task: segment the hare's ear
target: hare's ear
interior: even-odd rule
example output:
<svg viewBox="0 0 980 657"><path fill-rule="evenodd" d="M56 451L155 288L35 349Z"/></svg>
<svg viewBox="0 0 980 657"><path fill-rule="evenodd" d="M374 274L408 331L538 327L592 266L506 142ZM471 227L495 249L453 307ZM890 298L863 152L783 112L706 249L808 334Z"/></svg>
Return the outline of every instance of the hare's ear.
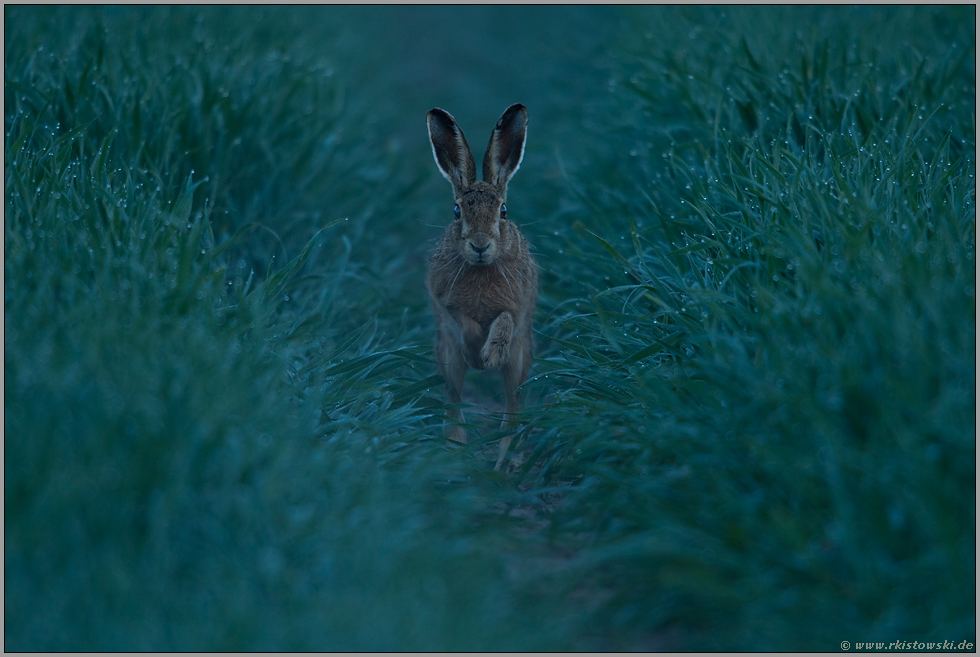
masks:
<svg viewBox="0 0 980 657"><path fill-rule="evenodd" d="M427 123L429 136L435 161L442 174L451 182L457 195L476 180L475 162L473 156L463 133L452 116L442 109L434 108L427 113Z"/></svg>
<svg viewBox="0 0 980 657"><path fill-rule="evenodd" d="M519 167L523 158L528 118L527 108L521 104L515 104L506 109L498 121L491 135L483 163L483 177L484 181L497 186L504 197L507 183Z"/></svg>

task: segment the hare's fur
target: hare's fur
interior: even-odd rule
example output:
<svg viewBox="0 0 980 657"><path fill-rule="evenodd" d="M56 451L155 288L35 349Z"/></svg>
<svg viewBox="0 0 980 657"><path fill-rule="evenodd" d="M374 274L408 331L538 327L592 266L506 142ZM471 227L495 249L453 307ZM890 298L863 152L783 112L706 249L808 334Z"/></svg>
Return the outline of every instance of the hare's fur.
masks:
<svg viewBox="0 0 980 657"><path fill-rule="evenodd" d="M436 356L453 405L450 418L456 422L448 435L453 441L466 442L459 405L466 369L501 369L506 400L506 428L519 410L517 388L525 381L533 359L534 343L532 325L537 293L537 268L527 242L516 225L505 218L506 185L522 160L527 124L527 109L518 103L505 110L492 133L483 164L483 181L476 181L475 163L465 137L451 115L440 109L432 109L426 117L434 156L441 173L452 183L458 216L446 229L428 265L427 284L437 321ZM495 469L500 467L512 439L512 435L502 439Z"/></svg>

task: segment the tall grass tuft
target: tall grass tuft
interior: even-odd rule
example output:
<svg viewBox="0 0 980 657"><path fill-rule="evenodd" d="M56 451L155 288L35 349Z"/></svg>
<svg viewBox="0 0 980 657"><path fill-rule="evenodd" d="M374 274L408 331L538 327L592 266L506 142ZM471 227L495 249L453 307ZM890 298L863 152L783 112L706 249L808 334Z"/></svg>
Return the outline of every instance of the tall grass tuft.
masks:
<svg viewBox="0 0 980 657"><path fill-rule="evenodd" d="M583 238L569 243L589 292L554 309L555 351L541 363L555 400L536 408L529 424L544 479L582 481L556 518L558 537L581 534L583 575L596 595L609 590L617 599L605 621L627 627L711 627L694 645L715 649L789 643L814 650L852 636L888 642L899 634L973 636L973 591L959 584L975 578L975 157L972 54L955 42L935 61L887 58L837 46L829 38L805 40L774 63L753 54L745 39L706 34L701 57L648 49L624 75L624 155L628 148L630 176L622 180L590 169L572 182L590 218L575 226ZM898 74L882 80L878 59ZM723 51L732 58L722 64L706 53ZM608 258L590 257L589 238Z"/></svg>
<svg viewBox="0 0 980 657"><path fill-rule="evenodd" d="M322 74L298 52L241 53L257 35L247 33L227 51L209 43L215 32L176 29L193 14L175 9L173 33L119 43L107 33L138 33L144 13L28 10L8 9L8 26L43 18L57 26L77 17L63 52L51 52L47 29L8 40L5 98L5 554L7 647L24 650L215 649L378 649L507 645L487 619L520 608L497 583L495 554L477 555L457 533L458 514L434 511L465 476L433 446L427 427L434 401L419 402L433 382L427 353L393 342L377 324L378 297L348 260L359 236L340 213L357 208L350 223L362 223L380 197L342 154L333 156L333 132L355 124L335 76ZM334 99L314 115L299 109L319 98ZM334 203L333 215L301 214ZM449 624L446 619L462 609L468 621ZM444 537L435 550L426 538L431 532ZM435 470L443 489L432 489Z"/></svg>

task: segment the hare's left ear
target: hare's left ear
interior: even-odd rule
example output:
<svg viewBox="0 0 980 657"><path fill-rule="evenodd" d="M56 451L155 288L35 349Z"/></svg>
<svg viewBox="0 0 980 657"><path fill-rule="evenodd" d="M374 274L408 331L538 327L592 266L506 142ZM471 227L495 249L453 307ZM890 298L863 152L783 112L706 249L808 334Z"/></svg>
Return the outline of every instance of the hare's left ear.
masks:
<svg viewBox="0 0 980 657"><path fill-rule="evenodd" d="M515 104L506 109L498 121L491 135L483 163L483 180L499 188L502 197L506 198L506 184L518 169L523 158L528 118L527 108L521 104Z"/></svg>
<svg viewBox="0 0 980 657"><path fill-rule="evenodd" d="M434 158L441 172L453 186L455 195L459 197L476 179L475 161L464 135L453 117L447 112L438 108L434 108L427 113L427 125Z"/></svg>

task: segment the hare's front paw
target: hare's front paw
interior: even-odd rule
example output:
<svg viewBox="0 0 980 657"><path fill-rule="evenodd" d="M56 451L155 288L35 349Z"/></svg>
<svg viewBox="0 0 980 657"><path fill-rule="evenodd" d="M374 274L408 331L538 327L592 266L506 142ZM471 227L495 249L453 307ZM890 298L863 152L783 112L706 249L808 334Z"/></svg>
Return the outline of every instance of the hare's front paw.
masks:
<svg viewBox="0 0 980 657"><path fill-rule="evenodd" d="M507 363L507 358L510 345L509 341L499 340L495 340L491 338L486 343L481 351L481 356L484 366L488 369L500 367Z"/></svg>
<svg viewBox="0 0 980 657"><path fill-rule="evenodd" d="M506 364L508 360L508 355L513 337L514 325L513 316L508 312L502 312L491 324L488 337L481 351L481 357L486 368L497 368Z"/></svg>

